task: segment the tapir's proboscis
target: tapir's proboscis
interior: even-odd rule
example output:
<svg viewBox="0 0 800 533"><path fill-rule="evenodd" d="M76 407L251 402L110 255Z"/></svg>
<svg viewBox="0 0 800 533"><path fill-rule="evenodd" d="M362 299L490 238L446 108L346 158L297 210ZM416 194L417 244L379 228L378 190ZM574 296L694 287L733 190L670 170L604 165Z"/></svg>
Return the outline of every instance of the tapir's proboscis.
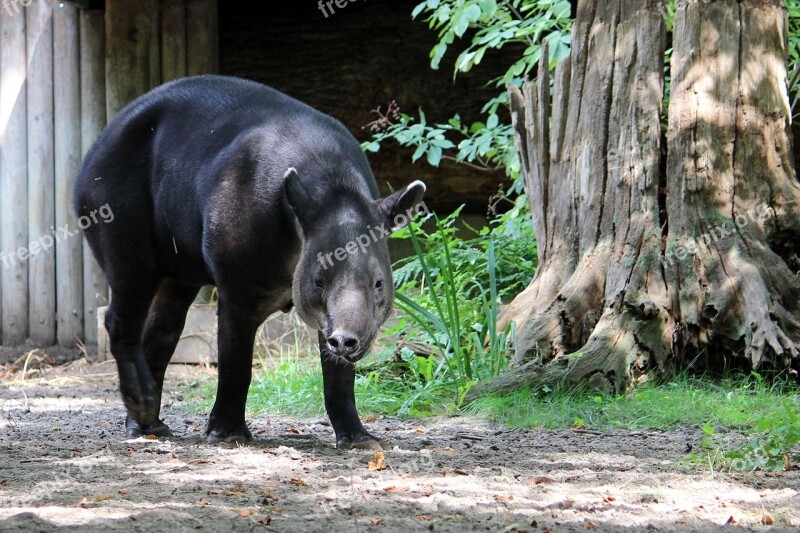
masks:
<svg viewBox="0 0 800 533"><path fill-rule="evenodd" d="M114 214L114 223L91 225L84 233L110 285L111 299L105 322L127 412L126 435L170 436L170 430L159 417L164 374L181 335L188 310L203 285L216 285L218 294L218 391L206 430L208 442L244 442L252 437L245 421L245 405L251 377L254 339L258 327L273 313L295 307L302 321L318 331L325 404L339 447L381 448L381 441L366 431L357 414L354 393L355 363L367 353L391 310L394 294L386 239L363 237L385 235L419 206L426 187L418 180L382 199L361 146L340 122L280 92L251 81L219 76L199 76L168 83L133 101L114 118L87 155L76 184L74 202L79 217L107 204Z"/></svg>

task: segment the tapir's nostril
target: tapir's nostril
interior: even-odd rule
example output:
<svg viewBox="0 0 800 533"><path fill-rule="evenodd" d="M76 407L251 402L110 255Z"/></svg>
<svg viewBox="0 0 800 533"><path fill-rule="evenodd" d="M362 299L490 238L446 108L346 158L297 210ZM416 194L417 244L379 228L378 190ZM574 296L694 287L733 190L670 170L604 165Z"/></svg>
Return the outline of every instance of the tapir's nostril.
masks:
<svg viewBox="0 0 800 533"><path fill-rule="evenodd" d="M359 346L359 340L357 336L347 331L336 330L328 339L328 348L333 354L341 356L347 356L356 352Z"/></svg>

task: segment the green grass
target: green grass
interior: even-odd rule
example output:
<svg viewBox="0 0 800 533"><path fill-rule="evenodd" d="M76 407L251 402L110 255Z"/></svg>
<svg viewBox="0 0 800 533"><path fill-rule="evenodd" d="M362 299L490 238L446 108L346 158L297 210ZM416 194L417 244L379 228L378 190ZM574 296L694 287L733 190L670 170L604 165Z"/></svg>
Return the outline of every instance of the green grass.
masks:
<svg viewBox="0 0 800 533"><path fill-rule="evenodd" d="M248 396L248 412L252 414L269 414L305 418L316 417L325 415L321 369L318 357L302 357L286 358L274 364L262 365L270 367L255 372ZM366 371L360 371L356 378L355 391L360 415L365 416L388 414L396 416L420 416L451 413L455 410L455 394L450 392L445 384L424 383L417 379L409 379L393 372L390 364L366 364ZM193 383L186 387L184 398L185 406L196 412L208 412L212 408L216 392L216 379L208 378Z"/></svg>
<svg viewBox="0 0 800 533"><path fill-rule="evenodd" d="M578 426L600 430L615 428L632 429L664 429L707 425L722 430L755 430L762 419L779 419L786 414L785 402L793 404L800 410L800 393L796 387L785 383L770 386L766 381L751 377L741 377L713 382L706 379L681 376L669 383L647 386L629 395L621 396L555 392L545 393L522 389L509 394L485 396L464 409L465 413L493 420L510 427L559 429ZM248 409L252 415L258 413L300 417L325 416L319 359L308 357L289 357L255 373L248 399ZM355 391L360 413L365 416L380 414L405 417L455 413L456 392L445 386L425 388L425 381L394 373L390 364L373 363L368 371L357 376ZM216 391L216 380L211 378L190 384L183 395L190 409L206 413L212 407Z"/></svg>
<svg viewBox="0 0 800 533"><path fill-rule="evenodd" d="M678 427L709 425L721 429L752 430L765 418L779 418L785 415L783 400L789 401L800 407L800 393L788 383L770 387L760 379L742 377L718 382L687 376L681 376L669 383L658 385L648 385L629 395L618 396L572 393L554 393L544 394L525 389L505 395L486 396L467 408L468 412L492 419L511 427L567 428L577 426L600 430L613 428L634 429L666 429Z"/></svg>
<svg viewBox="0 0 800 533"><path fill-rule="evenodd" d="M574 392L518 390L509 394L484 396L459 412L495 421L509 427L556 429L575 428L609 431L618 428L630 430L666 430L684 427L702 428L701 451L694 454L694 462L709 465L718 470L782 470L800 462L800 390L795 383L777 380L772 384L754 372L752 375L719 380L680 376L668 383L647 385L632 394L613 396ZM418 358L403 365L392 364L385 360L365 365L357 375L355 391L360 414L364 416L383 415L410 417L459 413L455 403L462 392L456 383L442 382L425 378L426 369L417 365L432 365L427 359ZM306 418L325 416L319 359L310 357L284 357L273 364L261 362L267 368L256 372L248 396L248 414L267 414ZM189 410L207 413L212 407L216 391L216 380L208 378L187 386L183 397ZM746 442L733 445L724 435L731 430L747 435Z"/></svg>

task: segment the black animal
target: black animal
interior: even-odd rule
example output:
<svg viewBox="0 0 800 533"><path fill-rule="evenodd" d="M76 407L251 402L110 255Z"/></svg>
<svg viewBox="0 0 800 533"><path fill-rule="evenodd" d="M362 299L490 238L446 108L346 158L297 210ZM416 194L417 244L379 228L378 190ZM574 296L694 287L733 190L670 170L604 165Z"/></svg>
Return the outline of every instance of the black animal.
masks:
<svg viewBox="0 0 800 533"><path fill-rule="evenodd" d="M340 447L380 448L380 441L366 432L357 415L354 394L354 363L364 356L390 312L394 294L385 236L393 225L404 223L420 203L426 186L418 181L384 198L379 198L377 184L359 144L340 122L280 92L249 80L218 76L199 76L168 83L130 103L109 125L85 158L75 189L74 205L79 217L107 204L114 213L114 223L90 226L84 233L109 282L112 296L105 323L119 372L121 393L127 410L126 434L169 436L169 429L159 418L164 373L183 329L188 308L202 285L213 284L218 288L218 393L206 429L209 442L250 440L244 414L251 372L254 337L258 326L274 312L295 307L305 323L318 330L326 408Z"/></svg>

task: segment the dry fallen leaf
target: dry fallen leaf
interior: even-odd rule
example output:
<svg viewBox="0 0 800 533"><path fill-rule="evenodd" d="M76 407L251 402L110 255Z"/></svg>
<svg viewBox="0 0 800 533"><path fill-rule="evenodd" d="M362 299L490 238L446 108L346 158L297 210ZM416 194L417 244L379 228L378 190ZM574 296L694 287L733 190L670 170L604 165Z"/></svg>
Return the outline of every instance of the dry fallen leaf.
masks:
<svg viewBox="0 0 800 533"><path fill-rule="evenodd" d="M453 450L453 448L449 446L446 446L442 451L448 452L452 452Z"/></svg>
<svg viewBox="0 0 800 533"><path fill-rule="evenodd" d="M154 436L156 435L149 434L143 437L146 440L158 440L158 437Z"/></svg>
<svg viewBox="0 0 800 533"><path fill-rule="evenodd" d="M367 417L365 421L370 423L379 420L380 417L376 415L374 416Z"/></svg>
<svg viewBox="0 0 800 533"><path fill-rule="evenodd" d="M426 431L425 429L420 427L415 430L417 434L422 434L426 433Z"/></svg>
<svg viewBox="0 0 800 533"><path fill-rule="evenodd" d="M381 452L375 452L374 456L374 460L368 461L368 467L369 471L381 471L386 469L384 461L384 454Z"/></svg>
<svg viewBox="0 0 800 533"><path fill-rule="evenodd" d="M299 430L296 428L290 428L286 430L287 433L298 434L300 434L300 430Z"/></svg>
<svg viewBox="0 0 800 533"><path fill-rule="evenodd" d="M105 494L103 495L95 496L92 500L93 503L97 503L114 498L114 494Z"/></svg>
<svg viewBox="0 0 800 533"><path fill-rule="evenodd" d="M384 520L380 519L372 519L371 521L371 525L373 526L377 526L382 524Z"/></svg>
<svg viewBox="0 0 800 533"><path fill-rule="evenodd" d="M593 530L597 528L597 527L593 522L589 521L587 521L586 525L586 529L589 530Z"/></svg>
<svg viewBox="0 0 800 533"><path fill-rule="evenodd" d="M773 525L774 523L774 519L771 514L767 513L766 513L761 517L760 522L762 525Z"/></svg>
<svg viewBox="0 0 800 533"><path fill-rule="evenodd" d="M737 525L739 522L732 514L725 523L725 525Z"/></svg>
<svg viewBox="0 0 800 533"><path fill-rule="evenodd" d="M552 478L544 476L538 476L528 483L529 486L533 486L546 483L555 483L556 481Z"/></svg>
<svg viewBox="0 0 800 533"><path fill-rule="evenodd" d="M258 513L257 509L250 508L247 508L243 509L233 509L231 510L241 518L247 518L254 515Z"/></svg>
<svg viewBox="0 0 800 533"><path fill-rule="evenodd" d="M209 505L209 501L204 498L201 498L198 503L201 507L206 507Z"/></svg>
<svg viewBox="0 0 800 533"><path fill-rule="evenodd" d="M207 464L212 462L208 460L200 458L195 458L188 461L188 464Z"/></svg>
<svg viewBox="0 0 800 533"><path fill-rule="evenodd" d="M309 486L306 482L299 478L296 477L291 479L289 483L296 486L301 487L307 487Z"/></svg>
<svg viewBox="0 0 800 533"><path fill-rule="evenodd" d="M170 462L175 463L180 463L181 461L178 456L174 453L172 453L170 458Z"/></svg>
<svg viewBox="0 0 800 533"><path fill-rule="evenodd" d="M410 491L409 487L405 486L391 486L384 488L384 491L390 493L404 493Z"/></svg>
<svg viewBox="0 0 800 533"><path fill-rule="evenodd" d="M128 493L126 489L120 489L118 492L119 495L123 496L127 496Z"/></svg>
<svg viewBox="0 0 800 533"><path fill-rule="evenodd" d="M84 507L90 503L89 499L87 497L83 497L80 502L79 502L75 504L72 504L68 507Z"/></svg>

